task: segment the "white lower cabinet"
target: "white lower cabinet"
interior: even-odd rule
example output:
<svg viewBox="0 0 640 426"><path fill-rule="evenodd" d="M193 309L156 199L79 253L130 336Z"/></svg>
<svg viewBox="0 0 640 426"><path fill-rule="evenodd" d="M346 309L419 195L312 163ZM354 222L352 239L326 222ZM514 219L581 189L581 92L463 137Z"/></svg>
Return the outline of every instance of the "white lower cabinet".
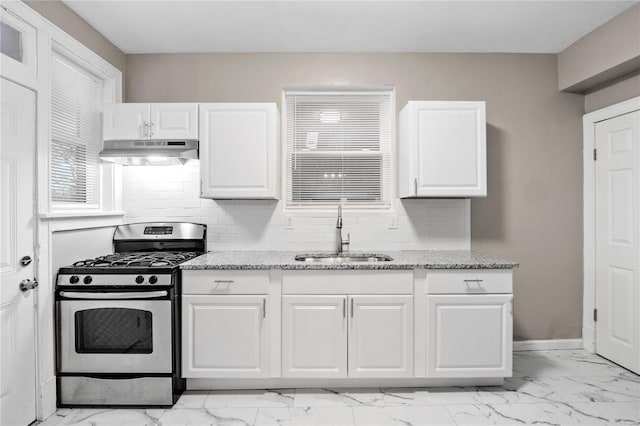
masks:
<svg viewBox="0 0 640 426"><path fill-rule="evenodd" d="M512 294L438 294L426 296L426 321L427 329L426 354L427 360L426 373L427 377L503 377L512 376Z"/></svg>
<svg viewBox="0 0 640 426"><path fill-rule="evenodd" d="M511 270L459 270L349 270L343 271L191 270L183 271L182 302L182 376L187 378L212 379L212 383L225 379L264 379L265 386L297 383L299 379L337 379L347 384L352 379L405 379L408 386L416 379L497 379L512 375L513 282ZM256 386L263 381L239 381L239 386Z"/></svg>
<svg viewBox="0 0 640 426"><path fill-rule="evenodd" d="M268 330L266 318L267 295L182 295L182 376L189 378L268 378Z"/></svg>
<svg viewBox="0 0 640 426"><path fill-rule="evenodd" d="M313 378L342 378L347 377L347 333L346 296L318 295L308 296L282 296L282 377Z"/></svg>
<svg viewBox="0 0 640 426"><path fill-rule="evenodd" d="M358 378L409 377L413 376L413 296L407 295L364 295L349 297L350 309L350 317L348 359L349 377Z"/></svg>
<svg viewBox="0 0 640 426"><path fill-rule="evenodd" d="M283 377L310 378L374 378L411 377L413 373L413 295L360 295L356 296L336 295L284 295L283 299L282 336L282 355Z"/></svg>

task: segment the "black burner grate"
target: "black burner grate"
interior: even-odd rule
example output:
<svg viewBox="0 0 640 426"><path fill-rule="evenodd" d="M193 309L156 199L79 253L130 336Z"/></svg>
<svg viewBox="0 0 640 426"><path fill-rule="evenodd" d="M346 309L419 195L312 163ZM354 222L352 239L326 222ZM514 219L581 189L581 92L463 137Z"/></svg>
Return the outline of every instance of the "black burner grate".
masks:
<svg viewBox="0 0 640 426"><path fill-rule="evenodd" d="M201 254L194 252L132 252L128 253L119 253L97 257L93 259L89 259L76 262L72 265L76 267L114 268L117 267L172 267L189 260Z"/></svg>

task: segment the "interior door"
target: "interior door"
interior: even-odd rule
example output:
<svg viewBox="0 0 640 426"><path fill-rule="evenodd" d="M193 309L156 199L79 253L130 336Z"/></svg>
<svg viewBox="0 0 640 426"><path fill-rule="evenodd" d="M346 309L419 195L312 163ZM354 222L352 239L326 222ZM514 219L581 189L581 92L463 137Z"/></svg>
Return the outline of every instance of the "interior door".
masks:
<svg viewBox="0 0 640 426"><path fill-rule="evenodd" d="M35 364L34 291L29 289L34 283L34 265L30 260L34 258L34 201L35 93L3 78L1 82L0 157L0 361L0 425L28 424L35 420L36 381ZM24 291L19 289L22 281Z"/></svg>
<svg viewBox="0 0 640 426"><path fill-rule="evenodd" d="M640 190L640 110L596 123L596 147L598 156L595 165L596 187L596 304L597 311L596 332L596 349L597 353L635 372L640 374L640 285L639 280L640 258L640 210L639 206Z"/></svg>

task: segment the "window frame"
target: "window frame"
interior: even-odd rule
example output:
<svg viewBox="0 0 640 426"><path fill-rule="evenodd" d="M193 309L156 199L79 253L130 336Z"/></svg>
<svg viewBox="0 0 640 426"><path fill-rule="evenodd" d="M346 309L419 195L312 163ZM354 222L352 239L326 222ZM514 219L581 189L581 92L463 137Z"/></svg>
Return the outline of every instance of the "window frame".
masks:
<svg viewBox="0 0 640 426"><path fill-rule="evenodd" d="M395 206L397 173L396 162L396 93L395 86L314 86L310 87L287 87L282 90L282 137L281 157L282 161L281 172L282 176L281 183L283 198L283 212L302 216L325 212L335 212L336 206L341 205L345 211L353 211L386 214L395 212ZM299 206L289 205L290 195L286 183L290 180L287 159L288 152L287 117L287 94L302 94L343 95L351 93L355 94L364 92L372 94L383 93L389 96L389 133L389 162L388 183L388 199L384 199L385 205L377 205L373 203L354 204L347 202L318 202L314 204Z"/></svg>
<svg viewBox="0 0 640 426"><path fill-rule="evenodd" d="M49 111L47 147L47 196L48 206L47 213L43 213L41 217L50 219L94 217L99 216L123 216L122 205L122 173L121 166L111 163L106 163L99 161L97 174L98 188L95 195L96 202L91 204L54 201L52 197L51 172L52 139L51 124L51 66L49 66L48 79L49 83L48 98ZM102 103L115 102L121 102L122 75L120 71L87 49L75 49L71 46L53 38L48 51L50 62L55 54L67 62L76 65L86 72L102 80ZM103 142L100 136L100 150ZM99 119L102 123L102 111Z"/></svg>

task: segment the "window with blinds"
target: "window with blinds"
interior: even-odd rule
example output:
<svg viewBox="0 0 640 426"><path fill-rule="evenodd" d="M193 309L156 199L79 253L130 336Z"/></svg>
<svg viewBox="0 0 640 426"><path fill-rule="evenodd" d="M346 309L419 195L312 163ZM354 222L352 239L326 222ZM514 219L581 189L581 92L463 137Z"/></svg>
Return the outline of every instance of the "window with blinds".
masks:
<svg viewBox="0 0 640 426"><path fill-rule="evenodd" d="M285 154L286 170L286 208L315 208L340 204L355 208L389 208L391 204L391 155L392 91L322 91L304 92L287 90L284 95L286 112L286 143Z"/></svg>
<svg viewBox="0 0 640 426"><path fill-rule="evenodd" d="M78 65L55 53L52 57L51 72L51 123L50 170L51 200L60 207L99 207L99 160L98 155L101 144L101 121L103 81Z"/></svg>

